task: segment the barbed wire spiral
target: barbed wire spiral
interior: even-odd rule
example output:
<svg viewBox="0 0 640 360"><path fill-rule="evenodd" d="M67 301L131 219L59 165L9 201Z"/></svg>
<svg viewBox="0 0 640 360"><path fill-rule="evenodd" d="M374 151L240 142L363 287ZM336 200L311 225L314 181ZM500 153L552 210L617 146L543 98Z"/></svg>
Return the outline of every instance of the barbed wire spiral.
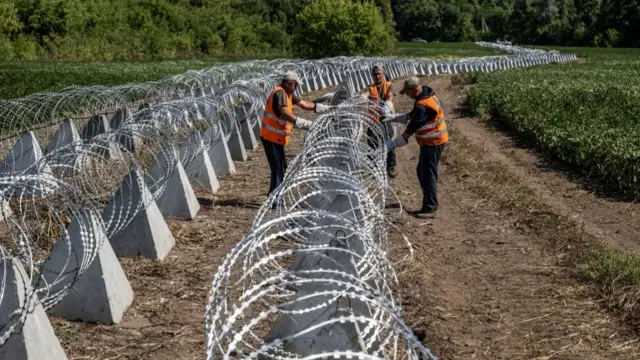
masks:
<svg viewBox="0 0 640 360"><path fill-rule="evenodd" d="M158 81L109 87L97 86L70 87L57 92L38 93L19 99L0 101L0 151L5 154L0 170L0 347L18 331L36 305L48 310L59 304L96 259L102 246L123 231L138 215L163 196L171 179L205 153L215 156L241 132L259 129L266 98L285 70L295 70L303 80L300 94L342 84L330 95L333 110L320 116L306 136L303 150L289 166L283 183L259 210L252 229L228 255L214 279L206 315L207 357L243 354L251 357L312 358L329 355L365 358L435 358L429 350L417 341L403 321L398 300L398 283L388 256L387 229L383 212L387 188L386 172L381 168L386 152L369 148L363 140L366 129L374 125L367 112L374 106L354 94L366 86L371 66L382 65L390 77L495 70L576 59L573 55L525 49L502 44L480 43L511 54L467 59L429 59L340 57L317 60L279 60L242 62L168 77ZM391 133L374 126L379 141L389 138ZM20 281L9 277L17 268L22 275ZM310 345L318 335L330 340Z"/></svg>

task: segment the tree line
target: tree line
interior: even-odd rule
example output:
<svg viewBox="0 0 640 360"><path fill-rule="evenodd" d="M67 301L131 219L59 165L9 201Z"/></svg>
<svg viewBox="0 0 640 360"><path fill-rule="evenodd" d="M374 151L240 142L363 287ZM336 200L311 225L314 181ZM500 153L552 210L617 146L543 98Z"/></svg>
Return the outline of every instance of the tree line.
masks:
<svg viewBox="0 0 640 360"><path fill-rule="evenodd" d="M432 41L468 41L504 39L523 44L543 45L614 46L628 47L640 45L640 0L0 0L0 59L137 60L208 56L241 58L245 57L294 56L314 57L342 55L379 55L388 53L396 39L407 41L416 38Z"/></svg>
<svg viewBox="0 0 640 360"><path fill-rule="evenodd" d="M400 40L409 40L417 36L429 41L470 41L503 39L522 44L541 45L614 47L640 47L640 0L392 0L392 7Z"/></svg>

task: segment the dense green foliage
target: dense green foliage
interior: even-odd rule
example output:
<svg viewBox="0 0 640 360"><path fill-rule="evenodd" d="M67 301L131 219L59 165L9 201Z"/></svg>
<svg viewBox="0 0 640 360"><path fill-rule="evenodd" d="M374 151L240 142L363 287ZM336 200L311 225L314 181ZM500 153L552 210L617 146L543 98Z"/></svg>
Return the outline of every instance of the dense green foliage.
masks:
<svg viewBox="0 0 640 360"><path fill-rule="evenodd" d="M0 59L32 60L39 59L87 60L136 60L160 58L189 58L204 56L262 57L273 55L281 56L290 55L294 29L306 26L296 21L296 15L315 1L309 0L0 0ZM393 15L389 0L354 1L365 5L353 9L369 9L374 5L380 12L374 20L369 13L365 18L376 23L374 35L379 33L378 28L384 28L393 37ZM355 28L335 30L347 38L357 36L370 28ZM363 22L357 16L363 15L362 11L343 14L342 18L348 20L347 24ZM365 53L370 51L366 46L357 52ZM302 17L306 22L315 20L308 17Z"/></svg>
<svg viewBox="0 0 640 360"><path fill-rule="evenodd" d="M488 117L510 128L548 153L602 181L607 185L625 192L635 197L640 197L640 104L640 50L588 51L584 49L578 52L588 57L588 62L565 65L553 65L487 74L479 74L474 77L477 82L473 87L470 96L472 106L480 116Z"/></svg>
<svg viewBox="0 0 640 360"><path fill-rule="evenodd" d="M329 4L323 0L4 0L0 0L0 60L60 59L65 60L132 60L210 56L256 57L296 55L293 44L300 54L307 54L313 46L305 43L309 38L323 21L319 15L339 15L322 33L341 42L340 46L327 46L328 42L322 43L330 55L342 49L351 53L374 53L387 42L387 34L405 41L418 37L430 41L448 42L507 39L523 44L547 45L608 46L640 46L640 0L367 0L343 0L363 6L349 8L367 10L338 13L337 9L346 9L347 5L327 7L315 3ZM370 32L368 40L378 36L382 45L373 44L358 34ZM379 10L379 15L370 14L371 3ZM382 28L386 29L385 35L380 35ZM323 49L315 47L315 54Z"/></svg>
<svg viewBox="0 0 640 360"><path fill-rule="evenodd" d="M389 50L393 40L379 8L371 2L360 3L349 0L317 0L304 9L297 17L297 26L294 32L294 45L295 53L301 56L309 58L318 58L322 57L364 55L369 56L382 55Z"/></svg>
<svg viewBox="0 0 640 360"><path fill-rule="evenodd" d="M392 6L400 40L410 40L417 37L430 41L464 41L506 39L523 44L550 45L605 46L640 47L640 0L392 0Z"/></svg>
<svg viewBox="0 0 640 360"><path fill-rule="evenodd" d="M0 59L30 59L46 58L76 60L124 60L158 58L191 57L199 55L214 55L263 56L267 54L286 52L290 45L290 32L294 25L295 15L311 0L0 0Z"/></svg>
<svg viewBox="0 0 640 360"><path fill-rule="evenodd" d="M8 99L22 97L36 92L51 91L56 91L66 87L77 85L101 85L110 86L133 82L154 81L172 75L184 72L191 69L200 69L214 66L219 63L209 61L182 60L178 61L146 62L89 62L31 61L23 62L13 61L0 63L0 99Z"/></svg>

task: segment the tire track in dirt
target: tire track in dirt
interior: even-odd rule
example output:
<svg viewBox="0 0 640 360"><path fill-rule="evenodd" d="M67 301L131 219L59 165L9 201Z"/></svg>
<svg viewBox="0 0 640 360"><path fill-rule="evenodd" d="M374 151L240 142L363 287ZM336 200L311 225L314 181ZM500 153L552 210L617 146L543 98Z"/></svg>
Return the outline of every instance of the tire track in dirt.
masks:
<svg viewBox="0 0 640 360"><path fill-rule="evenodd" d="M544 177L524 182L521 176L535 177L539 174L535 168L520 171L518 166L534 166L532 161L516 164L508 154L512 148L494 143L498 134L492 134L459 113L465 98L461 87L452 85L450 75L427 78L446 108L451 141L444 151L439 194L441 206L438 218L433 220L420 220L398 213L397 209L389 209L388 214L393 223L408 237L417 250L413 261L397 269L403 290L404 315L409 324L427 326L429 333L427 340L429 346L444 359L630 359L639 357L635 337L609 313L588 296L583 284L577 282L569 269L561 266L565 250L549 248L549 237L574 236L573 229L552 221L556 215L540 213L539 208L548 208L575 219L572 213L565 214L560 210L572 210L577 207L554 207L558 202L545 203L546 197L539 194L539 185L551 181ZM402 204L412 209L419 208L421 193L415 173L419 148L412 138L410 144L398 150L398 177L391 183ZM396 111L408 111L413 103L405 97L397 97ZM401 236L393 230L389 239L396 247L394 256L399 258ZM583 197L581 207L597 212L600 205L603 200L593 202L593 209ZM551 219L541 225L530 223L540 219ZM560 175L547 173L546 177L561 179ZM589 212L577 214L588 220ZM631 235L634 226L626 226ZM401 87L402 81L397 81L394 86ZM628 223L621 219L617 225Z"/></svg>

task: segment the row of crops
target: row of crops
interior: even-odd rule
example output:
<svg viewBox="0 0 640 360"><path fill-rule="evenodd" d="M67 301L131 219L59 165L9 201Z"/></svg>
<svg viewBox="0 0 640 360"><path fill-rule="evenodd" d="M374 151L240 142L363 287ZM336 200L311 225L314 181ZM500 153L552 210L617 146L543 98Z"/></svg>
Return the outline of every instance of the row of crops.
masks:
<svg viewBox="0 0 640 360"><path fill-rule="evenodd" d="M563 65L554 65L492 73L480 73L473 78L475 83L470 92L471 105L478 116L488 118L510 129L554 157L579 169L608 186L640 199L640 51L632 50L610 52L600 51L588 54L586 62Z"/></svg>

